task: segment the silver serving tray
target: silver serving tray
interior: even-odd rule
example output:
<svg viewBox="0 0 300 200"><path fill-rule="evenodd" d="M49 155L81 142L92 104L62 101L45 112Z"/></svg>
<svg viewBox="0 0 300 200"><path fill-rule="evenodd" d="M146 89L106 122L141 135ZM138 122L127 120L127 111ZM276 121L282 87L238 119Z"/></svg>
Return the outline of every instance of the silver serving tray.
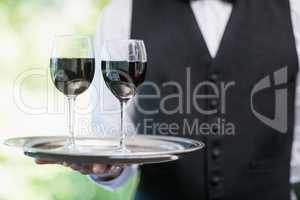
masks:
<svg viewBox="0 0 300 200"><path fill-rule="evenodd" d="M154 136L138 135L127 139L126 144L129 152L121 152L118 148L118 142L116 139L106 138L76 138L76 149L66 148L66 144L68 143L68 137L63 136L35 137L26 137L12 138L5 141L5 144L9 146L19 148L23 150L25 155L38 159L59 162L82 163L92 163L115 164L145 164L165 162L177 160L181 156L187 153L201 149L205 146L203 143L199 141L179 137L159 136Z"/></svg>

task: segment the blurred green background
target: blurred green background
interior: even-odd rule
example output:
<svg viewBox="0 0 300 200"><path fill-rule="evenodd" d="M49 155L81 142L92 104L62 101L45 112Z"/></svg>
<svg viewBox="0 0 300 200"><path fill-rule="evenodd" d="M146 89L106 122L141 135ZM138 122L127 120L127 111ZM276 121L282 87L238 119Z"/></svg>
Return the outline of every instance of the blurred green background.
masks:
<svg viewBox="0 0 300 200"><path fill-rule="evenodd" d="M38 135L54 135L66 133L65 109L58 106L64 105L64 97L55 90L49 78L48 69L52 41L55 34L68 34L77 33L94 35L101 11L109 0L0 0L0 87L2 95L0 99L1 114L0 118L1 142L6 138L15 136ZM86 177L60 166L36 166L31 159L24 157L20 151L13 150L1 145L0 158L0 200L18 200L22 199L47 200L89 200L132 199L137 181L135 177L124 187L114 192L110 192L100 188L94 184ZM47 75L22 80L22 84L18 84L18 79L27 72L31 73L34 69ZM36 108L46 107L46 112L36 113L27 112L29 107ZM56 98L56 105L52 105L49 96L49 88ZM80 100L84 103L86 98L83 94ZM49 104L56 108L49 110ZM16 100L22 99L21 104Z"/></svg>

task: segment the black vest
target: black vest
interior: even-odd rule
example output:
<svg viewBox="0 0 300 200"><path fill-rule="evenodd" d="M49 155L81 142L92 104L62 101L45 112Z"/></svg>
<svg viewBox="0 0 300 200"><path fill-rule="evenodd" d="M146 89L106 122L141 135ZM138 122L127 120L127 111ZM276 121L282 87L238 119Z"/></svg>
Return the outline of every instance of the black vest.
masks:
<svg viewBox="0 0 300 200"><path fill-rule="evenodd" d="M175 127L168 134L197 139L205 142L206 148L188 155L182 159L174 162L142 166L142 174L137 196L137 200L197 200L215 199L232 200L288 200L290 195L289 176L291 147L293 138L295 89L298 66L298 62L290 13L289 0L238 0L235 5L216 57L212 59L206 45L189 4L182 0L134 0L133 5L131 37L145 40L148 56L148 68L146 79L155 83L160 87L160 98L149 98L145 99L137 97L134 118L140 133L155 134L167 134L164 127L168 125ZM253 112L250 106L252 102L256 111L270 118L275 116L276 92L280 88L287 88L288 93L287 102L287 126L283 133L263 123ZM274 72L282 72L287 65L287 80L285 84L264 89L256 93L251 102L251 92L259 82L267 76L271 85L278 84ZM220 93L223 86L233 81L234 85L228 85L224 100L215 97L216 92L209 84L217 85ZM199 97L195 101L198 107L193 105L195 87L206 80L210 83L198 88L196 94L213 94L212 99ZM140 94L158 94L153 86L147 84L140 89ZM178 83L182 87L183 101L176 97L180 90L174 82ZM199 113L199 108L203 110L218 110L209 114ZM230 123L234 125L234 130L225 130ZM169 94L175 94L174 98L164 99ZM154 112L145 114L141 109ZM164 122L163 128L157 127ZM179 128L171 123L179 124ZM199 127L199 123L207 125ZM161 104L164 110L160 110ZM190 86L191 90L186 89Z"/></svg>

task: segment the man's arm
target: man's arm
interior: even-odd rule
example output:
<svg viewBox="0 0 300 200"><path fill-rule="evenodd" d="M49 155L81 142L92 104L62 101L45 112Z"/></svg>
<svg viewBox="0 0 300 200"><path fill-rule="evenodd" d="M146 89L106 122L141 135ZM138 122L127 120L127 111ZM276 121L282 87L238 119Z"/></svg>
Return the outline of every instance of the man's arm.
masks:
<svg viewBox="0 0 300 200"><path fill-rule="evenodd" d="M295 106L295 115L296 119L295 120L294 139L292 152L291 171L291 183L296 183L300 182L300 77L298 74L297 86ZM290 0L292 22L293 24L295 39L297 49L299 64L300 62L300 1L298 0Z"/></svg>
<svg viewBox="0 0 300 200"><path fill-rule="evenodd" d="M105 8L100 17L95 37L95 48L97 68L97 72L99 72L101 68L100 63L101 52L102 46L105 40L124 39L130 39L132 0L112 0L112 2ZM114 128L114 130L119 130L120 122L119 102L106 87L101 74L97 73L96 72L94 80L95 80L94 85L101 93L92 99L96 101L95 108L93 114L93 124L101 124L105 127L104 131L107 129ZM96 174L90 175L90 178L99 186L111 191L127 183L129 179L137 174L138 170L138 166L129 166L122 168L121 173L117 176L110 176L109 172L100 175ZM127 125L131 124L131 120L127 118ZM103 134L107 134L107 132L101 133L100 131L99 135ZM98 98L102 98L100 102Z"/></svg>

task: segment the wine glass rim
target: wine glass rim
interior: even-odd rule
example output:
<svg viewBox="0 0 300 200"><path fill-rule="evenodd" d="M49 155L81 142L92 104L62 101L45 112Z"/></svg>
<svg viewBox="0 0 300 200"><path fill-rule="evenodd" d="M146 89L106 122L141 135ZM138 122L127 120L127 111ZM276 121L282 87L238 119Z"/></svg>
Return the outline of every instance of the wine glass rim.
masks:
<svg viewBox="0 0 300 200"><path fill-rule="evenodd" d="M92 38L92 35L86 34L57 34L56 33L55 38L62 38L66 37L73 38Z"/></svg>

